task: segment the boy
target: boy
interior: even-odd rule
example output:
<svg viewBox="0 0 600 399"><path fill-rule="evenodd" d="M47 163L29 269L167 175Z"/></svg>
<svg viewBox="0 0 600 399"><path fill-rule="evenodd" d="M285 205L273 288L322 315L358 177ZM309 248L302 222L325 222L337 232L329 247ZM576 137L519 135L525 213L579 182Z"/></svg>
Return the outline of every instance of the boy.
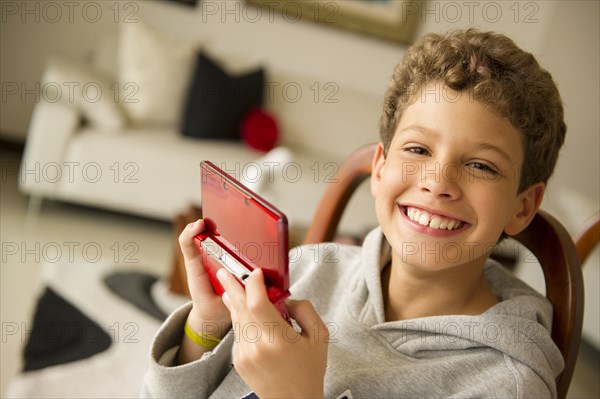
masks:
<svg viewBox="0 0 600 399"><path fill-rule="evenodd" d="M517 234L528 225L542 201L545 185L554 167L566 130L560 96L549 74L505 36L469 30L440 35L430 33L410 48L391 79L380 124L382 140L374 157L371 184L379 227L369 233L362 247L321 246L316 253L299 247L300 260L290 268L293 296L312 300L288 302L289 312L303 330L298 333L283 321L266 296L261 270L251 273L244 291L226 271L218 276L226 291L222 299L215 295L191 240L204 226L202 219L186 227L180 237L193 302L173 313L159 332L152 347L152 362L142 394L160 397L355 397L556 397L555 380L564 363L550 336L551 307L547 300L487 258L500 236Z"/></svg>

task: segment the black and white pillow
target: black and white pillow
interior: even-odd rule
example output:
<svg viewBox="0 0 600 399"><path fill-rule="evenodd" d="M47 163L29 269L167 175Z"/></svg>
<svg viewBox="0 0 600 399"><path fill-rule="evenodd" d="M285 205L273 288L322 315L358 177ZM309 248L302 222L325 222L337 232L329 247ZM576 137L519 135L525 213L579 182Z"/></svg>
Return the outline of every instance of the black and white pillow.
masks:
<svg viewBox="0 0 600 399"><path fill-rule="evenodd" d="M197 57L195 69L185 105L181 127L181 131L185 136L208 139L233 140L240 140L240 124L245 114L251 109L262 105L265 80L265 74L262 67L244 74L236 76L229 75L224 69L205 54L200 52Z"/></svg>

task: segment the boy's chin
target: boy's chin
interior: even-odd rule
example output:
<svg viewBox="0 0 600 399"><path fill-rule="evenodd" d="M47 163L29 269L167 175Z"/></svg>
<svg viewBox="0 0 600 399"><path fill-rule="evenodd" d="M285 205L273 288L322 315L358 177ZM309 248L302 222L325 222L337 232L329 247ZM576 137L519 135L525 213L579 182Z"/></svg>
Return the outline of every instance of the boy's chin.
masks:
<svg viewBox="0 0 600 399"><path fill-rule="evenodd" d="M423 248L413 247L412 250L406 246L403 251L396 251L397 259L400 263L413 266L424 271L439 271L462 266L478 264L483 265L488 256L487 252L482 252L480 248L468 247L461 248L458 244L452 244L444 247L440 245L438 248Z"/></svg>

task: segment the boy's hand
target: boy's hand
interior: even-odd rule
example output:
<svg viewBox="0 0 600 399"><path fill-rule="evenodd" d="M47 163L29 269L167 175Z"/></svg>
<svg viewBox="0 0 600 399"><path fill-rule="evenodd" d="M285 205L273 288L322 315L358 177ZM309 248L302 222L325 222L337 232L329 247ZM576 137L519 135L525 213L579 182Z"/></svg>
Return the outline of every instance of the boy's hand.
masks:
<svg viewBox="0 0 600 399"><path fill-rule="evenodd" d="M220 296L215 293L202 261L202 256L195 246L194 237L205 229L204 220L200 219L187 225L179 236L179 242L183 255L186 271L188 284L193 306L188 318L188 322L193 331L209 334L221 339L229 329L231 324L231 319L229 311L223 302ZM200 357L205 350L187 339L184 335L179 355L179 363L186 363Z"/></svg>
<svg viewBox="0 0 600 399"><path fill-rule="evenodd" d="M217 275L226 292L223 296L223 300L231 312L236 342L234 353L234 366L239 374L253 391L261 398L280 397L323 397L324 379L327 361L327 353L329 333L313 306L307 301L288 301L287 306L290 314L303 330L300 334L284 320L268 298L262 270L256 268L246 281L245 291L230 273L221 268Z"/></svg>

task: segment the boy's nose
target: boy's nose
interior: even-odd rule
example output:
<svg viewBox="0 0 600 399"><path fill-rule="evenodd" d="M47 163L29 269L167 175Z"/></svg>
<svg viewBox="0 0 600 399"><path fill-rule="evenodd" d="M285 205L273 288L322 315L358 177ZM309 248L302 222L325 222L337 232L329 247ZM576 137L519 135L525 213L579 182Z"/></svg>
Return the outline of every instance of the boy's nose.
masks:
<svg viewBox="0 0 600 399"><path fill-rule="evenodd" d="M458 199L461 194L460 188L458 182L458 176L456 172L456 168L444 167L441 163L437 163L434 165L422 165L419 183L419 187L421 191L426 192L437 198L454 199Z"/></svg>

